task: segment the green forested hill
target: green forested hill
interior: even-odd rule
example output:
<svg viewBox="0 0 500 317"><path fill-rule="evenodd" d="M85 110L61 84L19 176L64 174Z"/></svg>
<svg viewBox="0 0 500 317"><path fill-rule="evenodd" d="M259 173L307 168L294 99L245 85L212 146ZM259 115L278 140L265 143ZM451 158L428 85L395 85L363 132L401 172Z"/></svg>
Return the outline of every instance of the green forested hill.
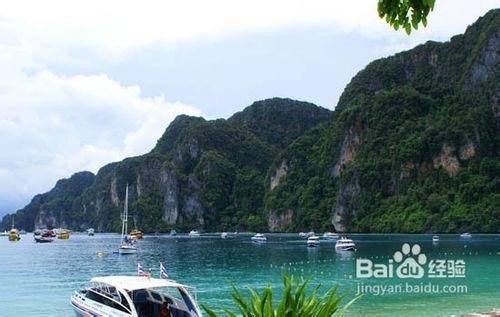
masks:
<svg viewBox="0 0 500 317"><path fill-rule="evenodd" d="M499 76L500 10L493 10L468 28L464 35L458 35L444 43L430 42L405 52L372 62L355 76L345 89L334 112L303 102L277 98L257 102L226 120L208 120L181 115L171 123L150 153L106 165L95 175L84 171L61 181L48 193L35 196L30 204L16 213L16 222L20 228L61 226L76 229L92 227L102 230L118 230L126 183L130 184L130 211L138 226L145 231L187 230L196 227L209 231L222 230L269 230L273 231L328 230L370 232L500 232L500 161L499 157L500 97ZM3 227L9 227L10 217L3 218Z"/></svg>
<svg viewBox="0 0 500 317"><path fill-rule="evenodd" d="M499 125L499 83L500 11L495 9L466 30L465 35L456 36L446 43L430 42L394 56L375 61L355 76L344 92L331 121L315 128L291 144L275 163L282 175L278 185L266 195L266 208L287 220L282 225L288 230L315 228L329 228L332 220L338 230L366 232L456 232L465 231L498 232L500 228L500 200L499 189L500 161L498 157Z"/></svg>

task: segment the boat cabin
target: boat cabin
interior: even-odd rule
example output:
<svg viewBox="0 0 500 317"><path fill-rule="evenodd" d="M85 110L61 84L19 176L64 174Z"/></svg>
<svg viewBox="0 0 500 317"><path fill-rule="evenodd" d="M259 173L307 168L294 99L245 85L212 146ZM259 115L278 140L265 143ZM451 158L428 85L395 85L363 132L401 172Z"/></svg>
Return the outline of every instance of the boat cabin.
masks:
<svg viewBox="0 0 500 317"><path fill-rule="evenodd" d="M72 298L72 305L76 312L84 316L91 312L102 314L109 316L154 317L200 317L201 313L195 301L187 292L188 289L194 290L194 288L177 283L171 280L149 278L138 276L109 276L107 277L98 277L91 280L92 285L84 290L77 291Z"/></svg>

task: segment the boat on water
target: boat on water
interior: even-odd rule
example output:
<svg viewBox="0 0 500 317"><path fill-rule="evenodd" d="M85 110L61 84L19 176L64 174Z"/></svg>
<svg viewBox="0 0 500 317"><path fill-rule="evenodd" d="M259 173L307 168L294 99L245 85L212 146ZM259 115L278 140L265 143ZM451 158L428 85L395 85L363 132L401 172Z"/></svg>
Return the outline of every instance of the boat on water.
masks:
<svg viewBox="0 0 500 317"><path fill-rule="evenodd" d="M196 230L191 230L189 234L189 237L195 238L200 237L200 233L195 229Z"/></svg>
<svg viewBox="0 0 500 317"><path fill-rule="evenodd" d="M133 229L130 233L129 235L137 240L142 240L143 238L143 236L142 231L141 231L137 229Z"/></svg>
<svg viewBox="0 0 500 317"><path fill-rule="evenodd" d="M88 236L94 236L95 234L95 230L93 228L89 228L88 230L87 228L87 232Z"/></svg>
<svg viewBox="0 0 500 317"><path fill-rule="evenodd" d="M70 235L69 231L65 229L60 228L58 231L57 238L60 239L69 239Z"/></svg>
<svg viewBox="0 0 500 317"><path fill-rule="evenodd" d="M438 235L434 235L432 238L432 242L434 243L438 243L440 240L439 236Z"/></svg>
<svg viewBox="0 0 500 317"><path fill-rule="evenodd" d="M352 239L350 239L346 237L342 237L336 242L335 249L335 250L339 252L344 251L355 251L355 244Z"/></svg>
<svg viewBox="0 0 500 317"><path fill-rule="evenodd" d="M9 236L9 232L6 230L2 231L4 232L0 232L0 236Z"/></svg>
<svg viewBox="0 0 500 317"><path fill-rule="evenodd" d="M464 233L460 234L460 238L470 239L472 236L471 234L466 232L467 233Z"/></svg>
<svg viewBox="0 0 500 317"><path fill-rule="evenodd" d="M299 237L305 238L306 236L307 238L307 233L303 232L299 232Z"/></svg>
<svg viewBox="0 0 500 317"><path fill-rule="evenodd" d="M310 247L319 247L320 241L320 237L315 235L314 236L310 236L307 240L307 246Z"/></svg>
<svg viewBox="0 0 500 317"><path fill-rule="evenodd" d="M315 236L315 232L313 231L311 231L307 233L306 236L307 237Z"/></svg>
<svg viewBox="0 0 500 317"><path fill-rule="evenodd" d="M9 230L9 235L8 237L9 241L19 241L21 238L18 230L15 228L14 223L14 215L12 218L12 226L10 232Z"/></svg>
<svg viewBox="0 0 500 317"><path fill-rule="evenodd" d="M267 241L267 239L265 235L260 233L256 233L251 239L252 242L257 243L266 243Z"/></svg>
<svg viewBox="0 0 500 317"><path fill-rule="evenodd" d="M169 234L171 236L176 236L177 234L176 230L172 229Z"/></svg>
<svg viewBox="0 0 500 317"><path fill-rule="evenodd" d="M126 190L125 200L124 207L124 211L122 217L122 224L120 245L118 251L119 254L133 254L137 253L137 248L134 243L135 240L130 238L127 233L128 229L128 185L127 183Z"/></svg>
<svg viewBox="0 0 500 317"><path fill-rule="evenodd" d="M230 235L226 232L222 232L221 234L221 238L224 239L228 238L229 236Z"/></svg>
<svg viewBox="0 0 500 317"><path fill-rule="evenodd" d="M171 280L165 279L159 279L140 276L107 276L92 278L90 286L81 290L76 290L71 298L71 305L77 316L140 317L154 317L173 316L198 317L202 316L201 311L193 298L188 292L196 289ZM169 294L160 292L160 290L170 290ZM177 291L176 295L173 294Z"/></svg>
<svg viewBox="0 0 500 317"><path fill-rule="evenodd" d="M34 241L37 243L49 243L53 242L53 238L51 237L46 237L42 236L42 235L41 231L39 231L34 233Z"/></svg>
<svg viewBox="0 0 500 317"><path fill-rule="evenodd" d="M323 238L326 240L335 240L339 239L339 238L338 234L331 232L326 232L323 234Z"/></svg>

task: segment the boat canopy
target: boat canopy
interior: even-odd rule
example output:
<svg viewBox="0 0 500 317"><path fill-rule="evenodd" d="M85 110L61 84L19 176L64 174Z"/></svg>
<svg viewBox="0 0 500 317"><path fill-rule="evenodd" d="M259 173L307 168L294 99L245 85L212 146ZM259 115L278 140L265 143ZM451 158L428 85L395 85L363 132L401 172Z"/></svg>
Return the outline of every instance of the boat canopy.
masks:
<svg viewBox="0 0 500 317"><path fill-rule="evenodd" d="M171 280L150 278L139 276L107 276L105 277L96 277L91 279L91 282L97 283L101 283L105 284L128 291L133 291L145 289L168 287L191 289L194 289L194 287L187 286L176 282Z"/></svg>

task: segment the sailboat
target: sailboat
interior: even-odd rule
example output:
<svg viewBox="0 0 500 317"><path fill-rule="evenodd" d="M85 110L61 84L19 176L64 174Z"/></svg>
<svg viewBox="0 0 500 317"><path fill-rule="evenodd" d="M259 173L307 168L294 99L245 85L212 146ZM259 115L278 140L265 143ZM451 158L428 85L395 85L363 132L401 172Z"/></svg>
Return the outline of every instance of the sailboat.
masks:
<svg viewBox="0 0 500 317"><path fill-rule="evenodd" d="M12 227L9 233L9 241L16 241L20 240L19 230L15 229L14 222L14 214L12 217Z"/></svg>
<svg viewBox="0 0 500 317"><path fill-rule="evenodd" d="M128 236L128 185L127 183L126 191L124 207L124 211L122 217L121 243L119 248L118 250L119 254L135 254L137 251L137 247L130 240Z"/></svg>

